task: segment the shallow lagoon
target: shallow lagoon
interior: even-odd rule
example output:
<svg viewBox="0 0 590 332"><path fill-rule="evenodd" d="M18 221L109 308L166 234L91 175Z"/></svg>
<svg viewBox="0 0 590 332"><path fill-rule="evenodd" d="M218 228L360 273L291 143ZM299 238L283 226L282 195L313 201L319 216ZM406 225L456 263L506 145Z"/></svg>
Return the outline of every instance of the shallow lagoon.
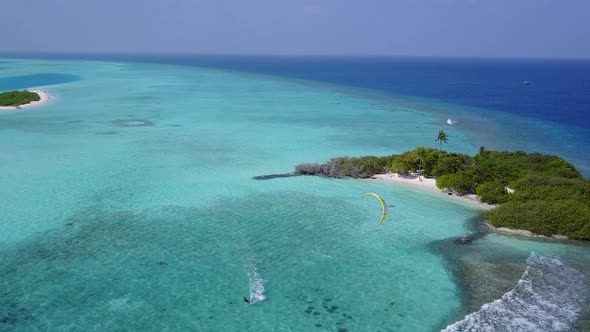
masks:
<svg viewBox="0 0 590 332"><path fill-rule="evenodd" d="M3 293L0 303L0 323L5 330L48 329L77 330L100 329L248 329L428 331L441 329L514 287L524 271L530 252L554 255L586 274L583 256L589 253L587 246L551 244L490 235L458 250L451 240L474 230L482 211L440 195L373 182L299 177L257 181L252 176L291 171L301 161L322 161L333 156L398 153L418 145L432 145L441 124L438 116L380 99L372 99L317 85L246 74L182 66L113 62L17 60L3 64L0 77L14 77L48 72L79 76L81 80L42 87L57 98L50 106L0 114L0 194L11 202L0 206L0 271ZM492 264L508 270L502 278L489 278L497 286L486 295L470 296L465 291L478 285L464 262L477 266ZM450 149L472 153L477 147L468 133L449 126ZM366 191L378 191L391 206L391 216L384 226L378 226L379 209L375 202L359 196ZM263 300L248 306L241 298L252 293Z"/></svg>

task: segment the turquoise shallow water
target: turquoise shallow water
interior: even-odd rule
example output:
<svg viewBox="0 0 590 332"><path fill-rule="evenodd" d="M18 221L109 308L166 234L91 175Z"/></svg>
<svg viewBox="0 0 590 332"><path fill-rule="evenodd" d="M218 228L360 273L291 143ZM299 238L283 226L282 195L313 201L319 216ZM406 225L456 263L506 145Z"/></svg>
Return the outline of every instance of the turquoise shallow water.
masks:
<svg viewBox="0 0 590 332"><path fill-rule="evenodd" d="M444 196L375 182L298 177L254 181L252 176L288 172L301 161L322 161L332 156L397 153L418 145L432 145L441 121L434 115L384 100L361 97L319 85L216 70L167 65L78 61L17 60L3 64L0 77L19 77L51 72L80 77L80 81L60 82L42 87L56 97L48 106L0 114L0 194L10 203L0 205L0 271L3 295L0 299L0 328L7 330L260 330L434 331L451 324L470 312L464 276L455 271L461 258L475 265L490 261L514 269L506 284L515 285L524 270L531 251L558 256L574 265L570 251L588 256L588 247L548 244L495 236L482 238L468 255L447 250L453 238L472 231L471 220L480 216L482 211ZM379 206L374 200L360 198L365 191L379 191L390 205L391 217L384 226L378 226ZM478 146L467 133L450 126L453 150L474 151ZM252 305L244 304L243 296L260 299ZM478 253L494 253L498 256L484 259ZM432 243L444 243L442 249Z"/></svg>

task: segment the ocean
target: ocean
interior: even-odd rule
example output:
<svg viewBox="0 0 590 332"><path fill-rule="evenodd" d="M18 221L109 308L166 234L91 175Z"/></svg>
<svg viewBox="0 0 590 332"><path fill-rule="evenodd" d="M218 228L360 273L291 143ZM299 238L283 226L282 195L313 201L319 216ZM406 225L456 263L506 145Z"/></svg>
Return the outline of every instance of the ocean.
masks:
<svg viewBox="0 0 590 332"><path fill-rule="evenodd" d="M255 176L290 172L300 162L320 162L336 156L398 153L419 146L433 146L439 129L449 132L448 150L473 153L483 144L489 149L519 149L563 155L587 175L590 157L588 153L588 62L403 58L333 58L77 55L43 56L10 56L0 62L1 91L38 85L56 98L49 105L0 114L0 193L9 203L0 205L0 271L3 295L0 299L0 330L249 330L426 331L497 330L518 319L520 330L540 331L584 330L588 325L588 244L531 240L487 234L467 246L458 246L453 239L481 231L482 209L438 194L371 181L294 177L258 181ZM390 216L384 225L378 225L380 210L375 201L360 198L367 191L379 192L389 204Z"/></svg>

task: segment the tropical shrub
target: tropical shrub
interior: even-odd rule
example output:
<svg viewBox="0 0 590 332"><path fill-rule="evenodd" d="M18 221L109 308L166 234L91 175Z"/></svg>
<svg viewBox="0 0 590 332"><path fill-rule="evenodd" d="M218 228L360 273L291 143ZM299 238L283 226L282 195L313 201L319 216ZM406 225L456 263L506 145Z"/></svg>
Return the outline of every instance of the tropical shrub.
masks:
<svg viewBox="0 0 590 332"><path fill-rule="evenodd" d="M27 104L33 101L40 101L40 96L36 93L24 90L22 91L12 91L8 92L0 93L0 106L18 106L22 105Z"/></svg>
<svg viewBox="0 0 590 332"><path fill-rule="evenodd" d="M500 203L508 201L508 193L503 183L496 180L497 181L486 182L479 185L476 189L477 196L483 201L487 203L494 204Z"/></svg>

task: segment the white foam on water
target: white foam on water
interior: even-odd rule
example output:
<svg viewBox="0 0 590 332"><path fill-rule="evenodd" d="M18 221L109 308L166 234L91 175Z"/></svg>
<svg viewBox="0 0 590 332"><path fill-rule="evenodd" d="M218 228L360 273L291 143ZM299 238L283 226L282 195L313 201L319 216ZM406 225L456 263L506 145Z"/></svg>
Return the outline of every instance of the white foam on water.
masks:
<svg viewBox="0 0 590 332"><path fill-rule="evenodd" d="M568 331L574 324L581 313L582 305L587 301L588 293L585 277L578 271L569 267L557 258L536 255L533 253L527 260L527 268L515 287L496 301L483 305L479 311L467 315L464 319L446 327L443 332L468 331L549 331Z"/></svg>
<svg viewBox="0 0 590 332"><path fill-rule="evenodd" d="M265 294L264 296L265 289L264 287L265 281L259 274L255 264L251 263L247 263L246 267L249 280L249 290L250 304L265 300Z"/></svg>
<svg viewBox="0 0 590 332"><path fill-rule="evenodd" d="M256 265L256 262L250 248L244 241L242 245L245 256L245 267L246 271L249 281L249 299L251 304L262 301L266 298L264 294L265 290L264 285L266 281L261 276Z"/></svg>

